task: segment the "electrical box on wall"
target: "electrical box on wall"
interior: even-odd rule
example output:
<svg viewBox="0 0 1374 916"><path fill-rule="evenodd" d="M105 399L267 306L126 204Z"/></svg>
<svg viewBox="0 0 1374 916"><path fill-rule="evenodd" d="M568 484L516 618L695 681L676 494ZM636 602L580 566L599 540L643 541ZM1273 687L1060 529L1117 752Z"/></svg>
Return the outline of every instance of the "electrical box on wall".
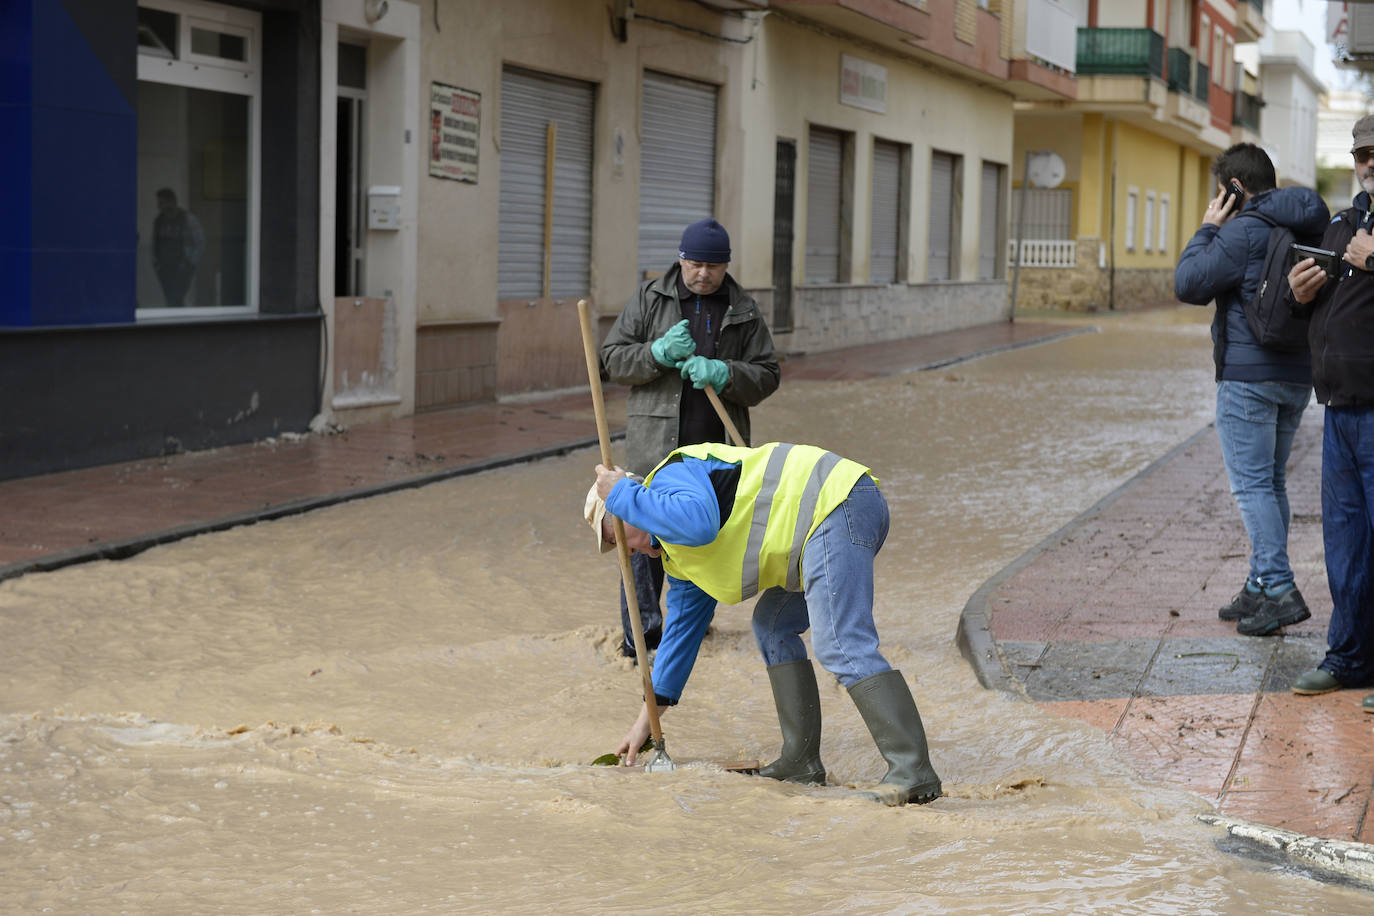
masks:
<svg viewBox="0 0 1374 916"><path fill-rule="evenodd" d="M373 230L399 230L401 188L397 186L371 186L368 190L368 229Z"/></svg>

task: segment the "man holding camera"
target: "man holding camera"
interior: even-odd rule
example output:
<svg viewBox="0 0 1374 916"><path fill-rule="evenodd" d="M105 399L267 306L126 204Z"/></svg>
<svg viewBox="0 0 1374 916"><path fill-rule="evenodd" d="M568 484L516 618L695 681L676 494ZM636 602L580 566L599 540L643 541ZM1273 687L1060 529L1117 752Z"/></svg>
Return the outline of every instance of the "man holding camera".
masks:
<svg viewBox="0 0 1374 916"><path fill-rule="evenodd" d="M1319 236L1329 219L1329 211L1317 192L1297 187L1277 189L1274 166L1265 151L1252 143L1235 144L1218 157L1211 168L1219 193L1207 205L1202 224L1182 252L1176 268L1174 293L1181 302L1202 305L1215 301L1216 309L1211 329L1217 383L1216 428L1231 489L1239 508L1251 547L1247 579L1231 602L1219 609L1220 620L1236 621L1239 634L1263 637L1311 616L1296 585L1287 552L1290 512L1286 489L1286 465L1291 445L1311 393L1311 358L1305 349L1281 350L1259 344L1244 314L1244 304L1260 290L1270 232L1276 225L1288 227L1296 236Z"/></svg>
<svg viewBox="0 0 1374 916"><path fill-rule="evenodd" d="M1374 521L1374 244L1371 196L1374 192L1374 116L1365 116L1354 124L1352 153L1357 176L1363 189L1354 199L1352 207L1339 213L1328 225L1320 247L1341 255L1340 271L1332 278L1313 258L1298 262L1288 274L1294 314L1310 316L1308 335L1316 396L1325 407L1322 454L1322 517L1326 570L1333 606L1328 632L1328 650L1319 667L1298 677L1291 688L1295 693L1309 695L1374 684ZM1373 693L1362 700L1363 711L1374 713Z"/></svg>

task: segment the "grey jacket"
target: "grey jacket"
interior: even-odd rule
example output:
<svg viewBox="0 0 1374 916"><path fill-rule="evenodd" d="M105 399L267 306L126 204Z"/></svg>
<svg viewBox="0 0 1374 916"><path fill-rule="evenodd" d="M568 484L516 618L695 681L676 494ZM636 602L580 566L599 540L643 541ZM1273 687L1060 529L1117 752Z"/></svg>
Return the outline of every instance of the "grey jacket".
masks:
<svg viewBox="0 0 1374 916"><path fill-rule="evenodd" d="M662 277L642 283L617 319L600 348L600 360L607 379L632 387L627 400L626 471L644 476L678 446L695 443L680 443L678 410L684 382L677 370L662 367L651 354L651 343L683 318L676 293L680 267L675 263ZM719 397L747 444L750 438L749 409L775 391L780 381L780 371L769 331L755 300L727 273L724 282L730 303L721 326L715 357L728 363L731 378Z"/></svg>

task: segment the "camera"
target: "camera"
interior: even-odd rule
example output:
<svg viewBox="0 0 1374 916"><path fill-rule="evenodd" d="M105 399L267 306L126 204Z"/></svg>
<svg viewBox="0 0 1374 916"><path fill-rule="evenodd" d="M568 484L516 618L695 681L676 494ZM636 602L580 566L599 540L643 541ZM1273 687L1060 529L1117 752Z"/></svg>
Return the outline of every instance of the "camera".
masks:
<svg viewBox="0 0 1374 916"><path fill-rule="evenodd" d="M1340 271L1341 259L1337 252L1294 243L1289 249L1288 263L1290 271L1300 261L1310 258L1314 259L1323 269L1329 278L1335 278Z"/></svg>

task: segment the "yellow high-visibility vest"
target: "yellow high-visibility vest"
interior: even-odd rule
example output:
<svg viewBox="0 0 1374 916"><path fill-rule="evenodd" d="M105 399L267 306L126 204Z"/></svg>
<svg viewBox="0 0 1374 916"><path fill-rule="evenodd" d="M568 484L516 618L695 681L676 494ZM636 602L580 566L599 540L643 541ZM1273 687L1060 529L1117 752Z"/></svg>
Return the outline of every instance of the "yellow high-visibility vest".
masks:
<svg viewBox="0 0 1374 916"><path fill-rule="evenodd" d="M648 486L657 472L678 455L700 459L714 458L741 467L732 511L712 543L694 547L661 543L665 571L676 578L689 580L720 602L736 603L776 585L791 591L801 591L800 563L806 541L822 521L846 499L853 486L869 468L815 446L769 443L753 449L706 442L677 449L645 478Z"/></svg>

